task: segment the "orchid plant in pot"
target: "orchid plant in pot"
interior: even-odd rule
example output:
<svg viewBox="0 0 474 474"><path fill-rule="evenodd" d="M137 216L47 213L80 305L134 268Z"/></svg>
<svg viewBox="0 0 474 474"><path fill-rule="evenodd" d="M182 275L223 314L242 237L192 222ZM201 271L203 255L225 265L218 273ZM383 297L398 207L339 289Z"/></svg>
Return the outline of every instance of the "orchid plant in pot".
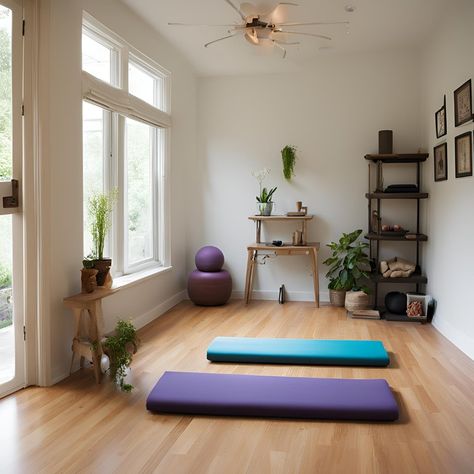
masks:
<svg viewBox="0 0 474 474"><path fill-rule="evenodd" d="M252 172L252 175L256 178L259 183L259 194L256 198L257 204L257 208L259 215L266 216L270 216L272 212L273 208L273 204L272 197L274 193L277 189L277 187L270 188L262 187L262 183L271 170L268 168L264 168L261 170Z"/></svg>

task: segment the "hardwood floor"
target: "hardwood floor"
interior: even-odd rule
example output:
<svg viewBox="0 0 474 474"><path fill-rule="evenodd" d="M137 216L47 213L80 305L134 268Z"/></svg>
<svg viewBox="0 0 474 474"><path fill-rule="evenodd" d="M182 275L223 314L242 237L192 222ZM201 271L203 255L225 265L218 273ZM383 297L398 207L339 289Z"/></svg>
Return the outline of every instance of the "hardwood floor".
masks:
<svg viewBox="0 0 474 474"><path fill-rule="evenodd" d="M215 308L194 307L190 302L183 302L140 331L142 345L134 360L131 379L136 388L132 394L121 393L107 378L100 386L95 385L92 370L86 368L51 388L29 388L0 401L0 472L43 473L111 472L130 473L146 472L173 473L201 472L226 473L308 472L315 473L474 473L474 363L429 325L346 319L345 310L328 307L317 309L310 303L289 303L282 305L272 302L254 301L246 308L240 300L226 306ZM401 411L401 419L395 423L367 423L153 415L145 410L145 397L165 370L324 377L386 378L395 392ZM217 335L357 339L381 339L390 353L391 363L388 368L365 368L226 364L211 364L205 359L206 346Z"/></svg>

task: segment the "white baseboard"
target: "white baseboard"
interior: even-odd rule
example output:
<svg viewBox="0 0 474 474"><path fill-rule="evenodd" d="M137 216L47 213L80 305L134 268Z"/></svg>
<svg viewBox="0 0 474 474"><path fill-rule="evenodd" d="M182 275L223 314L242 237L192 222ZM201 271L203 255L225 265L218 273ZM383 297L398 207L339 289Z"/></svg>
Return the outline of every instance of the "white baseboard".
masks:
<svg viewBox="0 0 474 474"><path fill-rule="evenodd" d="M467 355L470 359L474 360L474 339L456 329L452 325L440 318L435 315L432 324L436 329L459 349Z"/></svg>
<svg viewBox="0 0 474 474"><path fill-rule="evenodd" d="M286 301L293 301L310 302L314 301L314 293L311 291L306 292L302 291L285 291L285 297ZM273 300L278 301L279 292L274 290L252 290L252 299L257 300ZM320 302L329 302L329 291L321 291L320 294ZM234 299L244 299L244 291L233 291L231 298Z"/></svg>

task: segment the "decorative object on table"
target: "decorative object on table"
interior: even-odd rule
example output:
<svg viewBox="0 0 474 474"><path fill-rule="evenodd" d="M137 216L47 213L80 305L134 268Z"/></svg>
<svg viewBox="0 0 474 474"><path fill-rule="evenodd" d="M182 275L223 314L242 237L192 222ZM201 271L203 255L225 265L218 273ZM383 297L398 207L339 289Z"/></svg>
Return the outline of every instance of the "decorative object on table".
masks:
<svg viewBox="0 0 474 474"><path fill-rule="evenodd" d="M392 154L393 152L393 131L391 130L382 130L378 132L379 146L379 154Z"/></svg>
<svg viewBox="0 0 474 474"><path fill-rule="evenodd" d="M94 263L95 263L94 259L90 256L83 258L83 267L81 270L81 291L84 293L92 293L97 287L97 282L96 278L98 270L94 268Z"/></svg>
<svg viewBox="0 0 474 474"><path fill-rule="evenodd" d="M462 85L454 91L454 100L455 122L456 127L465 123L469 122L473 117L472 100L472 95L471 78Z"/></svg>
<svg viewBox="0 0 474 474"><path fill-rule="evenodd" d="M406 315L407 301L407 295L404 293L398 292L390 292L386 294L385 299L385 308L391 313L401 315Z"/></svg>
<svg viewBox="0 0 474 474"><path fill-rule="evenodd" d="M472 176L472 136L471 132L467 132L462 134L455 137L455 174L456 178Z"/></svg>
<svg viewBox="0 0 474 474"><path fill-rule="evenodd" d="M380 263L380 272L384 278L398 278L409 277L415 272L416 268L415 264L403 259L399 257L396 257L392 259L387 261L383 260Z"/></svg>
<svg viewBox="0 0 474 474"><path fill-rule="evenodd" d="M432 297L429 295L415 294L407 293L407 316L412 317L428 317L429 313L430 304L432 303ZM408 313L410 309L410 314Z"/></svg>
<svg viewBox="0 0 474 474"><path fill-rule="evenodd" d="M418 186L414 184L393 184L388 186L384 189L384 193L418 193L419 191Z"/></svg>
<svg viewBox="0 0 474 474"><path fill-rule="evenodd" d="M440 109L436 111L435 116L436 136L437 138L441 138L442 136L446 135L447 131L447 127L446 104L446 95L444 95L444 98L443 105Z"/></svg>
<svg viewBox="0 0 474 474"><path fill-rule="evenodd" d="M369 308L370 304L369 299L369 295L365 292L360 290L358 291L347 291L345 298L345 307L347 311L351 312L361 310L365 310Z"/></svg>
<svg viewBox="0 0 474 474"><path fill-rule="evenodd" d="M193 271L189 274L187 287L189 297L196 305L207 306L217 306L225 304L230 298L232 290L232 279L230 275L226 270L221 270L224 263L224 256L221 250L213 246L204 246L196 253L195 262L197 269Z"/></svg>
<svg viewBox="0 0 474 474"><path fill-rule="evenodd" d="M343 233L338 242L332 242L326 245L332 250L331 256L322 263L329 266L326 276L330 281L328 287L330 291L330 302L335 306L344 306L345 301L346 291L353 289L362 289L366 290L366 288L361 288L360 283L368 278L367 268L371 266L368 257L365 251L368 247L367 243L358 240L363 230L359 229L348 234Z"/></svg>
<svg viewBox="0 0 474 474"><path fill-rule="evenodd" d="M297 201L296 204L296 211L288 211L285 216L292 217L305 216L307 213L307 206L303 206L302 203L302 201Z"/></svg>
<svg viewBox="0 0 474 474"><path fill-rule="evenodd" d="M93 245L92 254L94 261L94 266L98 271L96 278L98 286L103 286L107 275L109 272L112 262L111 258L104 258L103 253L107 234L110 229L112 222L112 214L113 208L118 196L118 191L115 189L107 193L95 193L89 198L88 207L89 219Z"/></svg>
<svg viewBox="0 0 474 474"><path fill-rule="evenodd" d="M272 245L277 246L278 246L278 247L283 245L283 242L280 240L273 240L272 243Z"/></svg>
<svg viewBox="0 0 474 474"><path fill-rule="evenodd" d="M373 210L371 216L371 229L368 231L375 233L379 233L381 229L381 216L380 218L377 210Z"/></svg>
<svg viewBox="0 0 474 474"><path fill-rule="evenodd" d="M281 151L282 160L283 164L283 174L286 180L290 181L293 175L295 176L294 170L296 158L296 152L297 148L292 145L286 145Z"/></svg>
<svg viewBox="0 0 474 474"><path fill-rule="evenodd" d="M125 377L133 359L133 356L138 350L139 341L135 327L131 321L118 320L114 334L108 337L103 344L103 349L105 353L109 358L109 373L114 380L120 387L122 391L129 392L135 387L124 382Z"/></svg>
<svg viewBox="0 0 474 474"><path fill-rule="evenodd" d="M272 197L274 193L277 189L277 187L270 188L268 191L266 187L262 187L262 183L271 170L268 168L263 168L263 169L252 173L259 183L259 194L256 198L257 202L257 208L259 215L270 216L272 212L273 208L273 204Z"/></svg>
<svg viewBox="0 0 474 474"><path fill-rule="evenodd" d="M447 143L443 143L433 148L435 149L433 150L434 162L434 178L435 182L447 180L448 176L447 150Z"/></svg>
<svg viewBox="0 0 474 474"><path fill-rule="evenodd" d="M382 224L381 226L381 230L380 234L384 236L404 236L408 231L398 224L392 225L386 224Z"/></svg>

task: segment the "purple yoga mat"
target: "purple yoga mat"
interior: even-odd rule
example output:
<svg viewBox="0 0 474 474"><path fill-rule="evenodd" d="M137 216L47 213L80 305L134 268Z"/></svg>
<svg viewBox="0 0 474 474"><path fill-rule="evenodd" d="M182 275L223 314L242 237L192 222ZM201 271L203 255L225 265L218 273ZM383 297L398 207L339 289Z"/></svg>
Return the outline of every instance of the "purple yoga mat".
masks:
<svg viewBox="0 0 474 474"><path fill-rule="evenodd" d="M382 379L336 379L222 374L178 372L165 372L148 396L146 406L148 410L156 412L217 415L265 417L304 418L346 420L393 421L399 418L398 406L387 382Z"/></svg>

